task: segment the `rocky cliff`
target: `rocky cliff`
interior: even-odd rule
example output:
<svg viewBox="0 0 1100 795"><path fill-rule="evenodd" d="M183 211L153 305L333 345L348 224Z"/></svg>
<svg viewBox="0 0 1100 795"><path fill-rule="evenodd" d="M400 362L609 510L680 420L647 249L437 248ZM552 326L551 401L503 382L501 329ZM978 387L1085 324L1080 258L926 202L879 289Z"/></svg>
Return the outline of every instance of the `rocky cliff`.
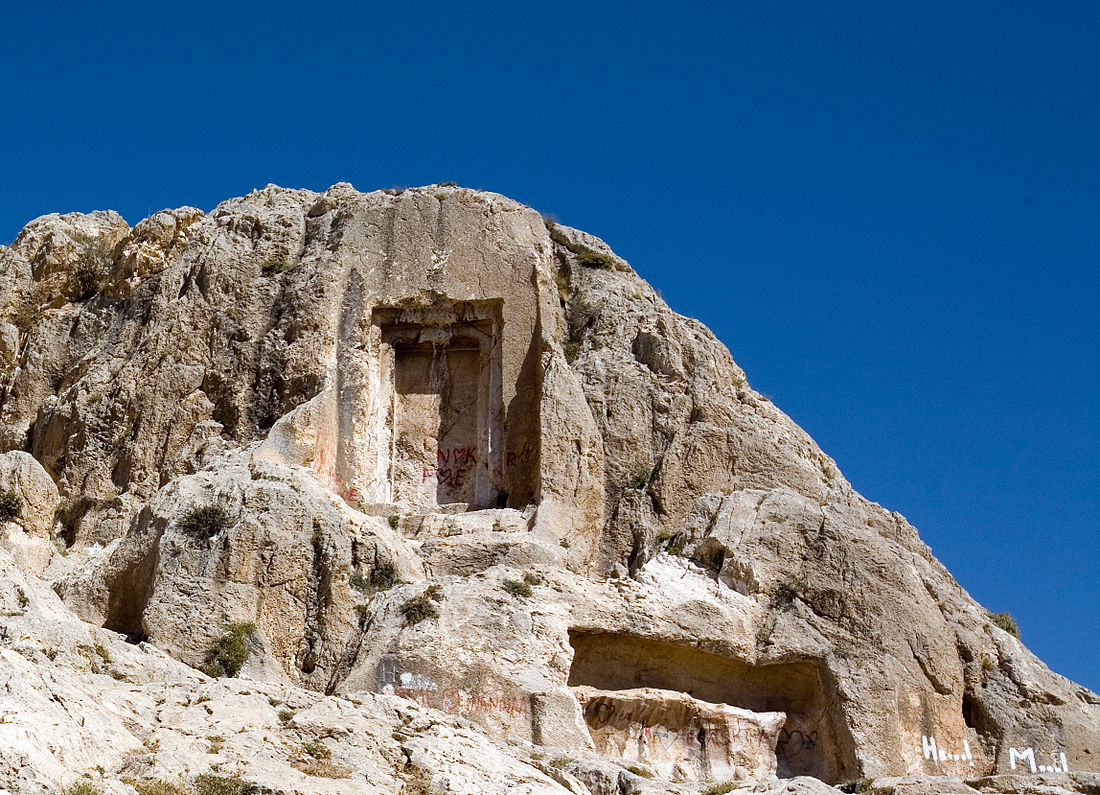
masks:
<svg viewBox="0 0 1100 795"><path fill-rule="evenodd" d="M214 208L161 211L131 228L114 212L48 216L32 221L0 256L0 600L6 600L0 633L0 782L12 792L45 792L82 783L101 792L379 792L696 792L748 785L761 792L867 786L898 792L1100 790L1094 759L1100 755L1100 696L1051 672L952 579L904 518L860 497L815 442L749 384L725 347L700 323L677 315L603 242L498 195L442 185L362 194L342 183L323 193L270 187Z"/></svg>

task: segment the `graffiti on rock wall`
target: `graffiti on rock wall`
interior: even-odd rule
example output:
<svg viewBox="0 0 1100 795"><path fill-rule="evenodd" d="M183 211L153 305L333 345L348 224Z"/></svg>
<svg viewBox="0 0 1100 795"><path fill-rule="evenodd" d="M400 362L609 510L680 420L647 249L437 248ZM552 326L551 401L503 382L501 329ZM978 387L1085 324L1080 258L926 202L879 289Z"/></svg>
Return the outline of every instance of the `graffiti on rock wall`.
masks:
<svg viewBox="0 0 1100 795"><path fill-rule="evenodd" d="M1032 773L1068 773L1068 766L1065 752L1050 753L1052 764L1037 764L1034 749L1030 747L1020 750L1010 746L1009 751L1010 768L1015 771L1019 762L1021 768L1026 763Z"/></svg>
<svg viewBox="0 0 1100 795"><path fill-rule="evenodd" d="M332 483L334 491L349 505L356 508L360 507L362 500L362 495L359 489L346 483L338 474L332 474Z"/></svg>
<svg viewBox="0 0 1100 795"><path fill-rule="evenodd" d="M462 487L478 462L477 451L475 447L464 447L441 448L437 450L435 466L422 466L422 482L434 480L441 485L457 489Z"/></svg>
<svg viewBox="0 0 1100 795"><path fill-rule="evenodd" d="M502 716L510 718L527 718L530 712L528 696L522 695L509 695L502 693L471 692L460 688L442 688L436 681L425 675L408 672L398 672L392 659L383 659L379 667L379 678L380 692L387 695L394 695L414 701L422 706L459 714L469 714L473 713Z"/></svg>
<svg viewBox="0 0 1100 795"><path fill-rule="evenodd" d="M817 753L818 745L818 731L804 732L798 729L789 730L785 727L780 730L776 746L776 754L788 760L796 759L804 754L811 753Z"/></svg>
<svg viewBox="0 0 1100 795"><path fill-rule="evenodd" d="M922 736L922 747L923 755L926 760L932 760L940 763L949 762L967 762L970 767L974 765L973 756L968 741L963 739L963 748L961 753L938 746L935 737Z"/></svg>

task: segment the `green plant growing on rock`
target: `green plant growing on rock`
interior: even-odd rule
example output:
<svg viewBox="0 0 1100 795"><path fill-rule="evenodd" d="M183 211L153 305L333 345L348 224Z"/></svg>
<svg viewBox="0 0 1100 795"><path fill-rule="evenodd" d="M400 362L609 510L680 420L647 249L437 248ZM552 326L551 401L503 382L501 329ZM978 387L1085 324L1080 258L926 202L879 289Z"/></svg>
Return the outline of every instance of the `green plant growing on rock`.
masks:
<svg viewBox="0 0 1100 795"><path fill-rule="evenodd" d="M619 262L615 257L606 253L587 248L581 248L576 254L578 262L583 266L591 268L612 271L619 269Z"/></svg>
<svg viewBox="0 0 1100 795"><path fill-rule="evenodd" d="M302 744L303 752L316 759L323 760L331 758L331 752L324 744L319 741L308 741Z"/></svg>
<svg viewBox="0 0 1100 795"><path fill-rule="evenodd" d="M533 590L530 584L520 581L505 579L502 585L503 589L515 598L530 598L533 594Z"/></svg>
<svg viewBox="0 0 1100 795"><path fill-rule="evenodd" d="M22 510L22 501L18 494L13 490L0 488L0 522L12 521L20 515Z"/></svg>
<svg viewBox="0 0 1100 795"><path fill-rule="evenodd" d="M735 784L732 782L725 782L713 785L702 791L701 795L725 795L730 792L735 788Z"/></svg>
<svg viewBox="0 0 1100 795"><path fill-rule="evenodd" d="M178 526L181 532L198 540L207 540L224 531L230 526L230 518L228 513L222 505L214 503L201 506L192 506L178 521Z"/></svg>
<svg viewBox="0 0 1100 795"><path fill-rule="evenodd" d="M241 779L221 776L207 773L197 776L195 780L195 789L196 795L247 795L254 791L254 785Z"/></svg>
<svg viewBox="0 0 1100 795"><path fill-rule="evenodd" d="M642 466L636 469L629 474L626 485L627 489L635 489L637 490L644 489L649 485L653 472L651 468Z"/></svg>
<svg viewBox="0 0 1100 795"><path fill-rule="evenodd" d="M992 623L1018 639L1020 635L1019 627L1015 619L1008 611L997 613L990 613L989 618Z"/></svg>
<svg viewBox="0 0 1100 795"><path fill-rule="evenodd" d="M175 784L161 780L151 779L152 780L130 782L125 780L124 783L130 783L139 795L189 795L189 791Z"/></svg>
<svg viewBox="0 0 1100 795"><path fill-rule="evenodd" d="M360 604L355 606L355 608L358 624L361 628L366 626L369 619L370 611L369 606Z"/></svg>
<svg viewBox="0 0 1100 795"><path fill-rule="evenodd" d="M84 781L66 787L59 791L59 795L100 795L100 790L89 782Z"/></svg>
<svg viewBox="0 0 1100 795"><path fill-rule="evenodd" d="M396 569L393 563L388 561L384 561L376 564L371 570L370 574L366 576L357 571L353 572L349 579L350 584L358 590L368 595L387 590L397 584L398 580Z"/></svg>
<svg viewBox="0 0 1100 795"><path fill-rule="evenodd" d="M654 773L647 769L634 765L626 765L624 769L635 775L644 778L654 778Z"/></svg>
<svg viewBox="0 0 1100 795"><path fill-rule="evenodd" d="M400 522L400 516L395 514L388 517L388 523L391 529L396 530L398 529Z"/></svg>
<svg viewBox="0 0 1100 795"><path fill-rule="evenodd" d="M773 630L771 626L763 625L757 630L755 638L757 646L769 645Z"/></svg>
<svg viewBox="0 0 1100 795"><path fill-rule="evenodd" d="M289 262L285 259L279 258L269 258L263 262L261 268L262 274L266 277L273 276L283 272L291 267Z"/></svg>
<svg viewBox="0 0 1100 795"><path fill-rule="evenodd" d="M423 593L406 601L400 608L408 627L429 619L439 618L439 613L433 600L438 598L441 591L439 585L433 585Z"/></svg>
<svg viewBox="0 0 1100 795"><path fill-rule="evenodd" d="M257 627L251 622L236 622L228 625L224 634L209 648L204 662L199 668L210 677L236 677L251 652L250 643Z"/></svg>
<svg viewBox="0 0 1100 795"><path fill-rule="evenodd" d="M793 575L778 585L774 594L774 602L777 604L788 604L794 601L795 598L804 598L808 591L809 587L807 578L801 574Z"/></svg>
<svg viewBox="0 0 1100 795"><path fill-rule="evenodd" d="M16 597L18 605L24 612L30 603L30 599L27 596L23 588L17 585L16 590Z"/></svg>

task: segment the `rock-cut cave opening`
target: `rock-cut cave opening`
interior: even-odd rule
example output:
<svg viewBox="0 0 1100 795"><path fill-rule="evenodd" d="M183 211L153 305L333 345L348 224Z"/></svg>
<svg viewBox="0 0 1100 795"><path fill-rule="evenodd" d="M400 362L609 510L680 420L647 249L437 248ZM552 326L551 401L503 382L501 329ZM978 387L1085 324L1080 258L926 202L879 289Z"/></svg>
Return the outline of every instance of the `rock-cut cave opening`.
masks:
<svg viewBox="0 0 1100 795"><path fill-rule="evenodd" d="M685 645L613 633L573 631L569 637L575 654L568 679L571 687L613 692L645 687L684 693L701 701L730 706L757 713L782 712L786 717L775 741L776 772L781 778L807 774L834 785L857 776L853 742L842 715L839 696L828 674L817 662L808 660L755 665ZM587 708L584 715L592 732L599 717Z"/></svg>

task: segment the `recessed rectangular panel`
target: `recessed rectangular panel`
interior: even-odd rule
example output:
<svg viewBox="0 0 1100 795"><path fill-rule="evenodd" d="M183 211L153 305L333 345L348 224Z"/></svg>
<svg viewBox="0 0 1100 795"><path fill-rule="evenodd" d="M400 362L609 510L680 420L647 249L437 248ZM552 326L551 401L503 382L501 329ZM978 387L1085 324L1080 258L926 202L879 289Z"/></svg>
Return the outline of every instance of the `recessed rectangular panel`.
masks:
<svg viewBox="0 0 1100 795"><path fill-rule="evenodd" d="M479 407L482 360L479 349L444 345L429 345L395 349L395 443L393 469L395 498L401 502L423 505L476 502L479 465L484 454L479 443Z"/></svg>

